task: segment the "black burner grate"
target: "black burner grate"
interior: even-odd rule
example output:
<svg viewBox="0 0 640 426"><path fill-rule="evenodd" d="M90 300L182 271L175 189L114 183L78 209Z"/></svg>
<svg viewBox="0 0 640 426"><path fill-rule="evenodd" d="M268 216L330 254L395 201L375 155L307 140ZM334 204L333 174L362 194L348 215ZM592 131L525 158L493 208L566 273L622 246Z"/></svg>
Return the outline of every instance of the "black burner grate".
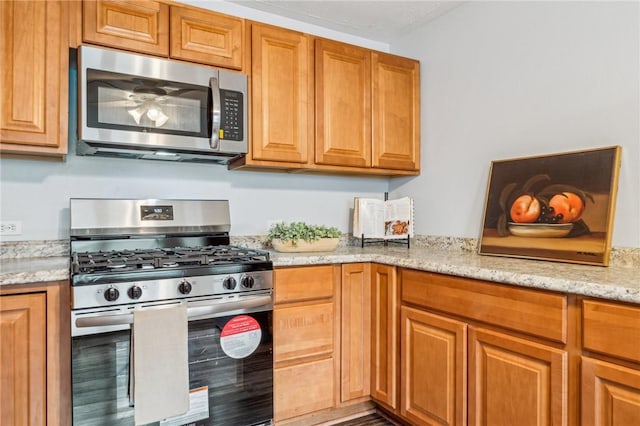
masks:
<svg viewBox="0 0 640 426"><path fill-rule="evenodd" d="M72 253L72 269L74 274L86 274L108 272L125 272L172 268L188 267L202 265L235 264L246 264L269 261L269 252L233 246L205 246L203 247L181 247L135 250L122 250Z"/></svg>

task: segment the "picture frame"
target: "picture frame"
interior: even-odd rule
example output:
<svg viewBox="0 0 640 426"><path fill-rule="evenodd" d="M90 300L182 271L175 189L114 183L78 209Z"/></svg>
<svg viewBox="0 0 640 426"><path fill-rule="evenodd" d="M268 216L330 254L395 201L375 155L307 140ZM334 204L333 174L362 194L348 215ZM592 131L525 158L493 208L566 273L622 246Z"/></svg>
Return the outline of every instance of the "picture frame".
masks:
<svg viewBox="0 0 640 426"><path fill-rule="evenodd" d="M609 260L620 164L621 146L613 146L586 150L493 161L491 165L483 215L479 254L524 258L604 266L608 266Z"/></svg>

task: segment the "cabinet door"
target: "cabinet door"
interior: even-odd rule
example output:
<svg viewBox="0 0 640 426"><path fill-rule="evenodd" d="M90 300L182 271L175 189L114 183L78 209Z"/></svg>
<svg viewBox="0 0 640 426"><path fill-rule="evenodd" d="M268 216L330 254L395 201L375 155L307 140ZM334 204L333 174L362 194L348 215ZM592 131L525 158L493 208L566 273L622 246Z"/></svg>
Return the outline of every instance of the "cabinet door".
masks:
<svg viewBox="0 0 640 426"><path fill-rule="evenodd" d="M370 392L370 382L371 314L371 296L370 263L357 263L355 264L346 264L342 266L341 319L341 401L345 402L357 398L369 396Z"/></svg>
<svg viewBox="0 0 640 426"><path fill-rule="evenodd" d="M566 351L557 349L522 339L487 330L470 328L469 337L469 425L490 425L497 424L514 425L518 424L537 425L566 425L568 421L568 376L568 357Z"/></svg>
<svg viewBox="0 0 640 426"><path fill-rule="evenodd" d="M465 323L406 307L401 307L401 381L402 385L401 396L401 415L415 425L466 425L466 361L467 327ZM489 424L523 424L516 422L498 422Z"/></svg>
<svg viewBox="0 0 640 426"><path fill-rule="evenodd" d="M32 153L46 155L63 155L67 153L68 89L68 66L69 60L68 41L68 3L59 1L38 2L32 1L0 1L0 61L2 65L2 79L0 83L0 150L4 153Z"/></svg>
<svg viewBox="0 0 640 426"><path fill-rule="evenodd" d="M377 52L372 52L372 167L407 170L419 170L420 162L420 103L419 62L410 59Z"/></svg>
<svg viewBox="0 0 640 426"><path fill-rule="evenodd" d="M315 163L320 164L357 167L371 167L371 55L369 50L338 42L318 38L315 43L316 118Z"/></svg>
<svg viewBox="0 0 640 426"><path fill-rule="evenodd" d="M174 58L238 70L242 69L244 23L243 19L208 11L176 6L170 6L170 56Z"/></svg>
<svg viewBox="0 0 640 426"><path fill-rule="evenodd" d="M47 424L46 405L47 378L46 371L46 293L35 293L18 295L0 296L0 382L3 386L0 401L0 425L27 425L34 426Z"/></svg>
<svg viewBox="0 0 640 426"><path fill-rule="evenodd" d="M398 289L396 275L396 267L378 264L373 264L371 273L372 289L371 314L372 318L371 323L371 395L374 400L392 411L397 410L397 369L398 343Z"/></svg>
<svg viewBox="0 0 640 426"><path fill-rule="evenodd" d="M312 85L313 79L309 37L301 33L284 29L254 23L251 30L252 44L252 142L250 155L252 160L285 162L290 163L308 163L309 144L313 137L312 129L313 123Z"/></svg>
<svg viewBox="0 0 640 426"><path fill-rule="evenodd" d="M137 52L163 56L169 56L169 5L154 1L96 0L84 0L83 5L83 41Z"/></svg>
<svg viewBox="0 0 640 426"><path fill-rule="evenodd" d="M328 358L274 369L274 419L277 423L282 420L303 415L334 406L334 364L332 359Z"/></svg>
<svg viewBox="0 0 640 426"><path fill-rule="evenodd" d="M624 426L640 424L640 371L627 368L585 357L582 357L582 402L581 425L586 426Z"/></svg>

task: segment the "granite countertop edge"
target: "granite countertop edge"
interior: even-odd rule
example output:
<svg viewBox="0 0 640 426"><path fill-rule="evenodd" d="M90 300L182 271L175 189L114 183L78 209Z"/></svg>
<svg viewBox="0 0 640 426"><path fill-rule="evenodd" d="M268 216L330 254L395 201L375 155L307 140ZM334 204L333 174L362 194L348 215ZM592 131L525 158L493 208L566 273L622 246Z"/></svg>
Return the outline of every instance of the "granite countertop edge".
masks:
<svg viewBox="0 0 640 426"><path fill-rule="evenodd" d="M343 263L374 262L413 269L484 280L500 283L626 302L640 304L640 268L613 266L606 267L492 256L438 249L422 248L377 248L342 247L333 252L305 253L280 253L272 251L271 256L275 267L300 266ZM27 284L65 280L69 279L69 257L50 257L5 259L0 262L0 286Z"/></svg>

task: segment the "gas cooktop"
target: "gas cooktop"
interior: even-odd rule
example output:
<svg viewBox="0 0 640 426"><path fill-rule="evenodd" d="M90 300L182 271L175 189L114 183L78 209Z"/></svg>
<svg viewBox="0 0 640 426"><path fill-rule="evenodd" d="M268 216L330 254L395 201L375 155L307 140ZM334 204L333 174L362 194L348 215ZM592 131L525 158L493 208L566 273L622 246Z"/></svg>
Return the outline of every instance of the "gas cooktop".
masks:
<svg viewBox="0 0 640 426"><path fill-rule="evenodd" d="M230 264L241 265L269 262L269 253L265 251L249 249L240 247L224 245L214 246L164 248L86 252L77 252L72 254L72 268L73 274L92 274L114 272L129 272L200 266L210 266Z"/></svg>

